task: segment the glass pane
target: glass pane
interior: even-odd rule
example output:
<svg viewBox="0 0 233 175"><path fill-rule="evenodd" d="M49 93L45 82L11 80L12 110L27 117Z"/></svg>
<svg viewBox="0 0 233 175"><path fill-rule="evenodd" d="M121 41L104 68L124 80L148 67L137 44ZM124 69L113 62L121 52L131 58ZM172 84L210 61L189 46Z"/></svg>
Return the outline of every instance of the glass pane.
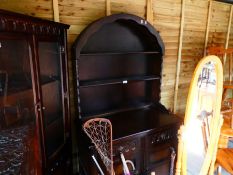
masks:
<svg viewBox="0 0 233 175"><path fill-rule="evenodd" d="M43 104L44 120L45 128L46 150L47 156L52 155L64 142L64 129L63 114L62 97L62 93L61 95L62 90L60 64L60 56L59 47L58 43L48 42L39 42L39 51L40 77L42 92Z"/></svg>
<svg viewBox="0 0 233 175"><path fill-rule="evenodd" d="M33 167L36 161L34 151L35 122L34 103L32 87L32 81L30 67L29 51L28 49L29 47L26 41L22 40L4 40L0 39L0 112L0 174L29 174L29 172L34 172Z"/></svg>

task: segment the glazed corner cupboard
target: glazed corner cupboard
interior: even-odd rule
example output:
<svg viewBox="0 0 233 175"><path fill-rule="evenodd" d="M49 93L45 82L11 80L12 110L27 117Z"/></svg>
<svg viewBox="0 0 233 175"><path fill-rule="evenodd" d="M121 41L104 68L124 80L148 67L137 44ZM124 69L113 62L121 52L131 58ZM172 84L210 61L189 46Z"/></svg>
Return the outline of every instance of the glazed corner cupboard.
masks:
<svg viewBox="0 0 233 175"><path fill-rule="evenodd" d="M120 158L120 152L124 153L126 159L132 160L136 168L135 173L140 175L154 173L162 175L167 175L170 171L170 147L176 148L177 144L176 134L180 121L165 108L160 102L161 75L164 50L164 46L159 34L148 22L141 18L133 15L125 14L115 14L98 20L88 26L79 36L73 46L76 67L78 107L79 117L78 123L79 127L79 160L83 173L87 175L91 175L98 174L94 163L91 159L89 147L91 143L82 130L83 123L89 119L99 117L107 118L111 121L113 130L113 136L114 170L117 175L123 174L122 165Z"/></svg>
<svg viewBox="0 0 233 175"><path fill-rule="evenodd" d="M66 46L66 31L70 26L62 24L5 11L0 9L0 153L0 174L55 174L58 172L68 172L70 151L70 132L69 109L69 103Z"/></svg>

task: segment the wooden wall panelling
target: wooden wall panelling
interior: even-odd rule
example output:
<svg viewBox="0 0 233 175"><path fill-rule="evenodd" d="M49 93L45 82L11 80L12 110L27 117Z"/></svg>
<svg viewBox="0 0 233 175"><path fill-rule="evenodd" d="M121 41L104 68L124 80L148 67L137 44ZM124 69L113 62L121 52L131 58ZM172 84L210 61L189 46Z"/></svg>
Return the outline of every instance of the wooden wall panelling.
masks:
<svg viewBox="0 0 233 175"><path fill-rule="evenodd" d="M208 41L208 46L220 46L225 47L228 45L227 42L228 31L230 31L229 28L229 22L231 11L231 5L229 4L224 3L215 1L213 1L212 8L212 16L210 21L210 25ZM225 78L227 76L227 72L228 66L224 66L224 70L223 68Z"/></svg>
<svg viewBox="0 0 233 175"><path fill-rule="evenodd" d="M68 33L68 43L72 43L82 30L89 24L97 19L105 16L106 14L106 0L95 0L97 1L88 0L82 1L84 0L59 0L59 6L60 22L66 23L71 25L69 30Z"/></svg>
<svg viewBox="0 0 233 175"><path fill-rule="evenodd" d="M50 0L49 1L47 0L19 0L21 1L15 0L1 0L0 7L2 9L3 9L15 12L26 14L28 15L37 17L50 20L53 20L53 13L52 4Z"/></svg>
<svg viewBox="0 0 233 175"><path fill-rule="evenodd" d="M233 47L233 19L231 22L231 31L229 36L229 40L228 47L231 48Z"/></svg>
<svg viewBox="0 0 233 175"><path fill-rule="evenodd" d="M184 27L185 11L185 0L182 0L181 16L180 29L179 39L178 56L176 70L175 86L174 103L173 112L176 113L177 98L178 92L178 88L180 72L181 55L183 39L183 31Z"/></svg>
<svg viewBox="0 0 233 175"><path fill-rule="evenodd" d="M233 19L231 22L231 31L229 35L228 48L233 48Z"/></svg>
<svg viewBox="0 0 233 175"><path fill-rule="evenodd" d="M226 36L225 49L227 49L229 44L229 40L231 29L232 15L233 10L233 6L231 4L230 8L230 12L229 16L228 27ZM224 57L224 66L226 61L226 56L227 56L225 52Z"/></svg>
<svg viewBox="0 0 233 175"><path fill-rule="evenodd" d="M111 6L110 1L112 0L106 0L106 16L111 15Z"/></svg>
<svg viewBox="0 0 233 175"><path fill-rule="evenodd" d="M153 24L153 13L152 4L152 0L147 0L146 11L146 20L152 24Z"/></svg>
<svg viewBox="0 0 233 175"><path fill-rule="evenodd" d="M208 11L209 2L205 0L186 0L185 16L185 20L183 36L183 42L180 68L180 72L178 86L178 91L177 96L179 97L177 100L177 104L176 108L177 114L183 115L185 111L185 106L187 99L189 86L191 81L193 72L199 60L203 57L203 53L205 42L206 25L207 21Z"/></svg>
<svg viewBox="0 0 233 175"><path fill-rule="evenodd" d="M52 0L53 4L53 18L55 22L60 22L59 8L58 4L58 0Z"/></svg>
<svg viewBox="0 0 233 175"><path fill-rule="evenodd" d="M173 102L174 94L175 76L176 70L176 66L179 42L179 36L181 16L180 14L181 10L181 0L166 0L162 1L158 0L153 0L152 9L153 7L153 20L154 26L160 33L165 45L165 52L162 76L161 97L161 103L165 105L168 109L172 110L173 106Z"/></svg>
<svg viewBox="0 0 233 175"><path fill-rule="evenodd" d="M212 6L212 2L214 1L210 0L209 2L208 13L206 27L205 39L204 52L204 56L206 56L207 52L206 53L208 41L209 31L209 27L211 16Z"/></svg>
<svg viewBox="0 0 233 175"><path fill-rule="evenodd" d="M208 42L208 46L212 45L216 45L224 47L226 42L226 35L228 27L229 18L230 10L230 5L225 3L221 3L219 2L213 1L212 5L212 9L211 16L209 33Z"/></svg>
<svg viewBox="0 0 233 175"><path fill-rule="evenodd" d="M218 45L225 45L226 41L227 29L228 28L230 9L228 4L216 2L214 1L210 3L208 8L208 1L193 1L187 0L186 5L188 10L185 13L185 18L187 18L184 29L184 35L182 55L182 62L185 64L181 64L181 70L178 96L181 97L178 101L177 109L177 113L184 113L187 94L186 96L188 86L191 80L191 76L197 63L202 56L203 52L207 45L213 44ZM208 24L210 33L206 31L208 31ZM211 9L208 13L208 11L207 9ZM208 20L208 14L210 15ZM194 12L198 11L198 13Z"/></svg>
<svg viewBox="0 0 233 175"><path fill-rule="evenodd" d="M233 7L231 4L230 9L230 11L228 23L228 27L226 35L225 48L225 49L229 48L230 36L232 32L231 26L232 20ZM230 55L228 55L224 54L223 60L224 64L223 63L224 71L224 80L229 80L231 81L229 74L229 63L230 59L226 59L229 58Z"/></svg>
<svg viewBox="0 0 233 175"><path fill-rule="evenodd" d="M233 48L233 20L231 20L230 32L229 37L228 44L228 48ZM229 61L230 60L226 59L226 65L229 65ZM229 69L229 66L227 66L228 68L226 71L227 73ZM228 77L230 76L226 75L224 75ZM231 8L233 8L232 6ZM231 95L233 95L232 93ZM233 14L232 15L233 17Z"/></svg>
<svg viewBox="0 0 233 175"><path fill-rule="evenodd" d="M119 13L128 13L136 15L141 17L145 19L146 19L146 0L115 0L111 0L111 10L112 14Z"/></svg>

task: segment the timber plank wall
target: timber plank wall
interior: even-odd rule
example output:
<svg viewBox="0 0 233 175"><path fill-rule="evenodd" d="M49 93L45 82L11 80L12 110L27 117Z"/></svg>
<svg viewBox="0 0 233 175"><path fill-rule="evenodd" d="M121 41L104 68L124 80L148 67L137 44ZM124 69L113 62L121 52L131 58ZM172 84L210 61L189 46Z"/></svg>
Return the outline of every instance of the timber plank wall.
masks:
<svg viewBox="0 0 233 175"><path fill-rule="evenodd" d="M197 62L204 56L205 40L207 29L207 20L210 1L206 0L19 0L0 0L0 8L3 9L30 15L50 20L54 20L54 1L58 6L58 10L57 14L60 22L71 25L68 34L69 59L71 104L71 109L75 108L73 101L74 98L73 93L73 80L72 73L71 50L72 44L81 31L88 25L96 19L106 16L106 1L110 1L110 10L111 14L124 12L134 14L146 19L147 6L151 2L153 21L150 21L159 32L165 44L165 55L164 59L161 101L166 107L172 111L174 111L174 100L176 77L178 52L181 23L181 7L183 2L185 4L184 11L184 20L182 42L180 68L179 74L177 102L176 109L177 113L184 113L188 90L192 75ZM210 16L209 28L207 45L225 45L231 8L230 4L213 1ZM229 40L229 47L233 47L233 24L231 24L231 29Z"/></svg>
<svg viewBox="0 0 233 175"><path fill-rule="evenodd" d="M106 16L107 9L111 14L123 12L133 14L149 20L148 15L150 15L150 21L160 33L165 45L165 53L162 77L161 98L161 103L171 110L179 114L184 114L188 91L193 72L198 61L204 56L205 50L205 46L212 45L221 45L225 47L233 47L233 24L231 23L229 28L229 20L231 16L231 5L230 4L207 0L21 0L0 0L0 9L8 10L42 18L57 21L71 25L68 34L68 41L70 82L71 106L73 121L76 116L74 114L75 105L74 100L74 93L72 72L71 47L75 39L84 28L96 19ZM178 89L176 93L175 89L176 85ZM180 62L177 60L180 55ZM108 7L106 1L110 4ZM182 22L182 14L183 16L183 25ZM177 70L178 65L181 67ZM177 101L174 106L175 99ZM147 10L150 6L150 11ZM229 32L229 37L226 36ZM181 45L179 41L183 42ZM179 47L181 52L179 54Z"/></svg>

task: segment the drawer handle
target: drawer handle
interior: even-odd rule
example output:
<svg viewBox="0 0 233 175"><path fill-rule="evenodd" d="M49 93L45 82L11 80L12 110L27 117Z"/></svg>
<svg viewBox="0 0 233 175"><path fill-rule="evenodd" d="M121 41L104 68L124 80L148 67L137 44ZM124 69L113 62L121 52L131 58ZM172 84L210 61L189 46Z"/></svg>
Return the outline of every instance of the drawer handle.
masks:
<svg viewBox="0 0 233 175"><path fill-rule="evenodd" d="M154 138L156 139L153 139L151 143L153 143L151 144L157 143L161 141L159 138Z"/></svg>

